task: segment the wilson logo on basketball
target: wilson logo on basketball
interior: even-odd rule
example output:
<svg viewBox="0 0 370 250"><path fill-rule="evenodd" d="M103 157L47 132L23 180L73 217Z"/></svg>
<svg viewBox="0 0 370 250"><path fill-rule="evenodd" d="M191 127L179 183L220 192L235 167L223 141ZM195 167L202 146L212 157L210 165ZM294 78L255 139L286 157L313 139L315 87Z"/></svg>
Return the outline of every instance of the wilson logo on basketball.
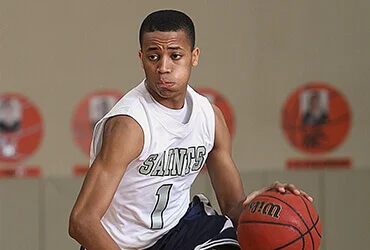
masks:
<svg viewBox="0 0 370 250"><path fill-rule="evenodd" d="M264 215L270 216L279 219L280 217L280 215L282 208L279 204L275 204L270 202L268 203L266 203L262 201L253 201L247 206L247 210L249 210L251 214L252 213L258 212Z"/></svg>

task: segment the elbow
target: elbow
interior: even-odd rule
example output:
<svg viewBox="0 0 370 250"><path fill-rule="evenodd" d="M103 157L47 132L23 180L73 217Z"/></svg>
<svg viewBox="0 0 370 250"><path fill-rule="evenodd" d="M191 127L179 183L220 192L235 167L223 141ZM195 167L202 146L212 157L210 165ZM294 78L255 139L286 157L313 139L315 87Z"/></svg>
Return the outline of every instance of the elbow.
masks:
<svg viewBox="0 0 370 250"><path fill-rule="evenodd" d="M69 225L68 232L70 236L71 237L77 241L79 241L79 237L81 236L84 231L85 233L88 226L88 224L87 224L89 220L86 216L72 212L69 219Z"/></svg>
<svg viewBox="0 0 370 250"><path fill-rule="evenodd" d="M77 238L77 233L79 226L81 223L79 222L80 220L78 216L72 213L70 216L69 221L69 226L68 230L69 236L75 239Z"/></svg>
<svg viewBox="0 0 370 250"><path fill-rule="evenodd" d="M95 215L94 214L94 213L90 211L78 212L72 211L72 212L69 218L69 225L68 232L70 236L71 237L77 241L81 243L81 240L93 229L97 227L100 223L100 217Z"/></svg>

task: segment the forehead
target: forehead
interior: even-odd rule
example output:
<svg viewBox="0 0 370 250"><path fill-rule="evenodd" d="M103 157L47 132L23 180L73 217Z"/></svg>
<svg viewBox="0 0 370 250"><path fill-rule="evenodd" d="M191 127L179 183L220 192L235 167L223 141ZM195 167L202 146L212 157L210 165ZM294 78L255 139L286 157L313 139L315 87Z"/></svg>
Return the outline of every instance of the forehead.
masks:
<svg viewBox="0 0 370 250"><path fill-rule="evenodd" d="M143 35L142 45L144 52L146 48L156 46L154 47L165 48L175 45L184 48L190 48L190 42L188 36L186 32L182 30L178 30L180 31L173 31L165 32L159 31L149 32L145 32Z"/></svg>

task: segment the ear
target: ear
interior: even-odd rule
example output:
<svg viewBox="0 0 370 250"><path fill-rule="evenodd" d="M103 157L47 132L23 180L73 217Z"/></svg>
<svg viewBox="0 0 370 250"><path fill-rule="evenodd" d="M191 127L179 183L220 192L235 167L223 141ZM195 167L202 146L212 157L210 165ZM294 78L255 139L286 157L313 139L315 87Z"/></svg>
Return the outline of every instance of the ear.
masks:
<svg viewBox="0 0 370 250"><path fill-rule="evenodd" d="M144 68L143 61L143 54L141 50L139 50L138 53L139 58L140 62L142 68Z"/></svg>
<svg viewBox="0 0 370 250"><path fill-rule="evenodd" d="M197 66L198 64L199 57L200 53L200 49L197 47L195 47L192 52L192 60L191 58L192 62L191 61L192 65L193 66Z"/></svg>

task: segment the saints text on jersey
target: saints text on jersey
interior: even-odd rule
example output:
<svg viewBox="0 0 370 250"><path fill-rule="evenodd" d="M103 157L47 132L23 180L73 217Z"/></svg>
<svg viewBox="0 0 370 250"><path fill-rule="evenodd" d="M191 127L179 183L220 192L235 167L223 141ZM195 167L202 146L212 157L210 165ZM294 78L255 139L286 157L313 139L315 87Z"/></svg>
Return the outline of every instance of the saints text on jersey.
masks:
<svg viewBox="0 0 370 250"><path fill-rule="evenodd" d="M205 146L193 147L195 146L187 148L172 148L160 154L153 154L149 155L139 168L139 173L144 175L159 176L183 176L187 175L191 172L197 171L201 168L204 163L206 155L206 150Z"/></svg>

